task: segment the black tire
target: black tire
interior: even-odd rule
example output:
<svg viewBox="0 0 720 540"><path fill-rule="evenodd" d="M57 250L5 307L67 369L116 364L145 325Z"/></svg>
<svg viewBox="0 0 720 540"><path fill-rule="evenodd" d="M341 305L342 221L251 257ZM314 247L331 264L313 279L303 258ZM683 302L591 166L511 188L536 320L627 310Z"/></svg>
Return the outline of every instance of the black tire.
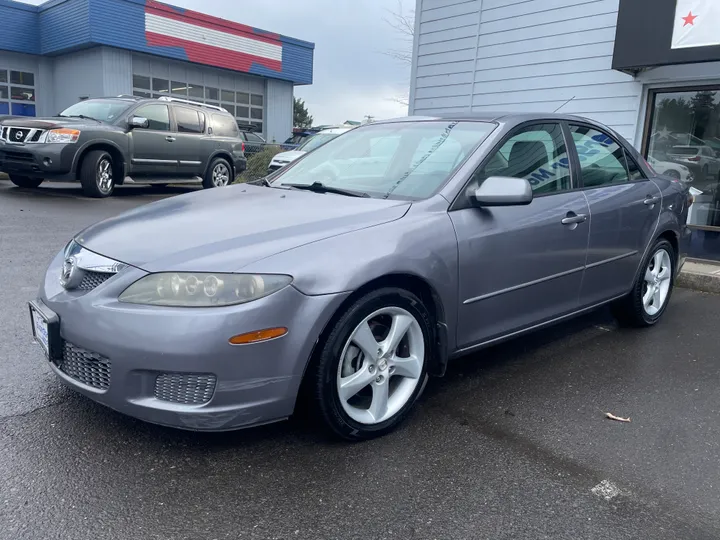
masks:
<svg viewBox="0 0 720 540"><path fill-rule="evenodd" d="M647 327L655 325L663 315L670 301L674 286L677 255L672 245L666 240L660 238L654 245L644 260L635 283L630 293L625 297L615 302L611 307L613 314L620 323L626 326L639 327ZM645 274L651 260L660 250L664 250L669 254L671 273L669 289L664 303L659 311L653 315L648 314L643 304L643 296L645 289Z"/></svg>
<svg viewBox="0 0 720 540"><path fill-rule="evenodd" d="M429 312L418 297L408 291L397 288L383 288L366 294L353 303L334 324L315 355L307 374L310 394L315 405L314 409L322 418L326 427L335 435L347 440L356 441L369 439L381 436L393 430L409 415L413 405L422 392L428 379L427 370L433 354L434 332L435 325ZM346 343L357 326L367 317L376 311L388 307L398 307L410 313L419 324L423 336L425 356L422 368L416 387L402 407L392 416L379 424L364 424L356 421L349 416L341 404L337 386L337 377L343 351Z"/></svg>
<svg viewBox="0 0 720 540"><path fill-rule="evenodd" d="M25 176L10 175L9 177L12 183L19 187L33 189L39 187L45 179L37 178L33 178Z"/></svg>
<svg viewBox="0 0 720 540"><path fill-rule="evenodd" d="M234 180L232 168L228 161L223 158L219 157L212 160L212 161L208 168L202 184L203 188L207 189L226 186L232 184ZM218 184L215 179L217 174L224 169L227 178L226 182L221 185Z"/></svg>
<svg viewBox="0 0 720 540"><path fill-rule="evenodd" d="M83 158L79 176L83 191L86 196L96 198L102 198L110 196L114 192L115 186L115 174L117 170L117 164L114 163L111 155L107 152L103 150L92 150ZM105 176L109 173L109 177Z"/></svg>

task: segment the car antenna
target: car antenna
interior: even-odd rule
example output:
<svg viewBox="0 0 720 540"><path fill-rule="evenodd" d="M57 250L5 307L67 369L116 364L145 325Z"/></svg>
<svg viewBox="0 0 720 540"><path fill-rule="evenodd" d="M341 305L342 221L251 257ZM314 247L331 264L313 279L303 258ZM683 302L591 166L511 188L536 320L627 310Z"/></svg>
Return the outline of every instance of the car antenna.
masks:
<svg viewBox="0 0 720 540"><path fill-rule="evenodd" d="M553 112L556 113L562 108L575 98L577 96L572 96L571 98L566 101L559 107Z"/></svg>

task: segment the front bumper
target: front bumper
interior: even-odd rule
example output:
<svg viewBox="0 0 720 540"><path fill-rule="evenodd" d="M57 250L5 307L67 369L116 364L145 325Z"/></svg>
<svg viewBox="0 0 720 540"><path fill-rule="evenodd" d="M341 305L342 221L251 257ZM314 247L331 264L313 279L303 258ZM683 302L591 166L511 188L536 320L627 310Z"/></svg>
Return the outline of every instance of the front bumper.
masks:
<svg viewBox="0 0 720 540"><path fill-rule="evenodd" d="M74 179L72 172L73 161L77 149L75 144L42 144L38 143L26 144L8 144L0 141L0 171L10 174L40 178L63 180Z"/></svg>
<svg viewBox="0 0 720 540"><path fill-rule="evenodd" d="M307 297L291 286L258 301L226 308L168 308L123 304L116 300L121 291L147 273L130 267L90 291L66 291L59 283L62 258L59 253L50 266L38 299L60 318L60 337L74 355L79 350L104 359L109 384L100 389L83 383L82 370L92 369L87 365L67 370L60 361L51 363L53 371L69 386L96 401L122 413L153 423L193 430L223 431L270 422L292 415L301 380L314 345L326 323L348 294ZM211 375L216 379L208 400L199 404L174 401L175 390L166 386L176 379L208 380ZM289 329L285 336L261 343L239 346L230 345L227 340L234 335L281 325Z"/></svg>

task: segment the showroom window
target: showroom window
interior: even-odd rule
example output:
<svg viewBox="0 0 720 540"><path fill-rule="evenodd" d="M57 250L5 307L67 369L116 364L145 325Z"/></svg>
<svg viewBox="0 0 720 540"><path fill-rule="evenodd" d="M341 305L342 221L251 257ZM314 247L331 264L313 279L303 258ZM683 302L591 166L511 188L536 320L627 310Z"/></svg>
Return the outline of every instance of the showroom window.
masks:
<svg viewBox="0 0 720 540"><path fill-rule="evenodd" d="M36 116L36 100L35 77L33 73L0 68L0 115Z"/></svg>
<svg viewBox="0 0 720 540"><path fill-rule="evenodd" d="M206 86L174 80L170 80L134 74L133 79L133 95L145 98L156 98L164 95L201 102L225 108L229 113L235 117L238 125L244 128L251 127L255 131L261 134L264 130L264 95L247 92L238 92L229 89Z"/></svg>
<svg viewBox="0 0 720 540"><path fill-rule="evenodd" d="M720 88L704 87L692 89L666 89L650 91L647 127L643 148L645 157L657 173L672 177L692 187L695 200L688 217L688 225L699 229L720 230Z"/></svg>

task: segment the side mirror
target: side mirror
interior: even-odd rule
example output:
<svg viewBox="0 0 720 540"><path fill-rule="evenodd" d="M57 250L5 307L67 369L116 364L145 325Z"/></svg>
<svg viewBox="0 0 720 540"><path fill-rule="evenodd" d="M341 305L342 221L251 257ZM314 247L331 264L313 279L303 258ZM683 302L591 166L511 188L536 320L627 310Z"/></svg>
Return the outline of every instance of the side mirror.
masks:
<svg viewBox="0 0 720 540"><path fill-rule="evenodd" d="M531 184L525 179L521 178L494 176L490 176L470 195L474 205L483 207L527 205L531 203L533 199L533 194Z"/></svg>
<svg viewBox="0 0 720 540"><path fill-rule="evenodd" d="M133 116L130 120L129 124L131 128L140 128L147 129L149 126L149 122L147 118L138 116Z"/></svg>

